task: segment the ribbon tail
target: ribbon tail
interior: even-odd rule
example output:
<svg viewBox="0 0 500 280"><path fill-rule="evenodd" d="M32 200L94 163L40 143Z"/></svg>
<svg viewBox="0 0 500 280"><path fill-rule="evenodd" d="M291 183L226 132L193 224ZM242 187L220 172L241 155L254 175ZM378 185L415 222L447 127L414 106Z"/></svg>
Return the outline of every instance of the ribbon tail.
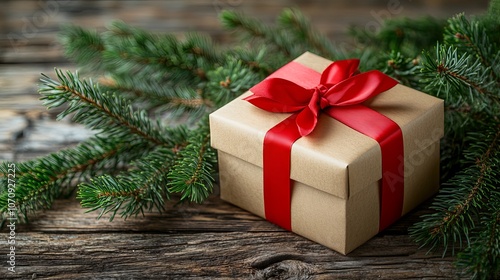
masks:
<svg viewBox="0 0 500 280"><path fill-rule="evenodd" d="M291 156L291 151L293 143L301 136L296 124L297 113L289 117L272 128L267 132L264 139L263 156L264 201L265 209L265 215L267 220L287 230L291 231L291 193L292 181L290 178Z"/></svg>

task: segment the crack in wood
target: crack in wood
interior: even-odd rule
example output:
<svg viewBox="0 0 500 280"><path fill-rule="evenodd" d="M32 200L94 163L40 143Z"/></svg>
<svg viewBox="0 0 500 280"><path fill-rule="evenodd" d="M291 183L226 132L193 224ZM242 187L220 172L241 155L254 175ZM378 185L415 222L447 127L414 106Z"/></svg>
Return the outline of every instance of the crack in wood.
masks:
<svg viewBox="0 0 500 280"><path fill-rule="evenodd" d="M262 270L256 272L251 279L257 280L264 279L294 279L301 280L312 279L316 273L316 269L314 265L298 260L285 259L278 262L276 262ZM285 254L280 256L276 256L279 258L286 257L286 258L293 257L298 257L295 255L291 255Z"/></svg>
<svg viewBox="0 0 500 280"><path fill-rule="evenodd" d="M264 269L276 263L285 261L286 260L290 260L301 261L305 262L306 261L304 257L305 256L295 254L285 253L283 254L278 254L270 256L261 256L256 260L251 263L251 267L253 268L260 269Z"/></svg>

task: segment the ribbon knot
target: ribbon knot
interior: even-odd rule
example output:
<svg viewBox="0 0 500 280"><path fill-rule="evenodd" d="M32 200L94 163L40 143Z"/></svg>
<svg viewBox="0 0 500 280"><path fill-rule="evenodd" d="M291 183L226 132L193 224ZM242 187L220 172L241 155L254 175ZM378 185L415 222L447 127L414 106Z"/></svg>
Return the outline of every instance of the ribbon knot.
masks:
<svg viewBox="0 0 500 280"><path fill-rule="evenodd" d="M305 88L287 79L279 78L269 78L264 80L251 90L254 94L244 99L264 110L272 112L289 113L298 113L296 120L296 124L301 136L309 135L313 131L316 126L320 112L329 107L357 105L395 86L398 82L376 70L360 73L358 69L359 63L359 59L349 59L334 62L327 67L321 75L319 84L311 88Z"/></svg>
<svg viewBox="0 0 500 280"><path fill-rule="evenodd" d="M327 93L328 89L329 88L324 85L320 84L315 89L315 91L312 99L310 100L312 101L314 100L319 106L321 110L322 110L329 106L330 104L328 100L328 99L325 98L325 94Z"/></svg>
<svg viewBox="0 0 500 280"><path fill-rule="evenodd" d="M329 88L326 86L322 84L320 84L315 88L318 93L323 97L327 92Z"/></svg>

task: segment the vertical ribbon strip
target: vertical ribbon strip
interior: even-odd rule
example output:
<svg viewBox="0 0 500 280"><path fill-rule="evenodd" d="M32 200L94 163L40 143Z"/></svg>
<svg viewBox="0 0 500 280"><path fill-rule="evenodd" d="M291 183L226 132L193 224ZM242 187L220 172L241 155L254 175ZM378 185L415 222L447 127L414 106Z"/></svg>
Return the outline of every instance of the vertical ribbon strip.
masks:
<svg viewBox="0 0 500 280"><path fill-rule="evenodd" d="M401 217L404 193L404 177L399 170L404 170L403 165L404 154L402 133L398 125L387 117L361 104L363 102L395 86L398 82L376 70L358 74L359 60L342 60L330 64L321 74L296 62L291 62L251 89L254 94L245 99L252 104L267 111L281 113L293 113L290 117L279 123L267 132L264 141L263 163L264 181L264 202L266 219L286 229L291 231L291 189L292 183L290 178L291 150L293 143L298 139L311 133L317 124L319 114L323 112L359 132L376 140L381 147L382 159L382 182L380 188L380 213L379 232Z"/></svg>

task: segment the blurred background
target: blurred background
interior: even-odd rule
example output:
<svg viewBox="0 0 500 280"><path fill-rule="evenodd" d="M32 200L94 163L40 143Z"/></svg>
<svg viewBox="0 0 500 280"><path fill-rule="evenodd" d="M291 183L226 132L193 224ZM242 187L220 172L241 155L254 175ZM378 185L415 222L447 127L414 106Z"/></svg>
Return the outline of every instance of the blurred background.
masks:
<svg viewBox="0 0 500 280"><path fill-rule="evenodd" d="M349 26L354 25L370 30L377 30L385 19L400 17L416 18L429 15L440 18L447 18L461 12L471 15L485 13L489 0L339 0L335 1L317 0L204 0L182 0L162 1L158 0L136 1L60 0L0 0L0 161L19 161L45 154L82 141L90 135L89 131L66 120L55 122L53 114L49 114L38 99L37 86L41 72L53 76L53 67L74 71L76 67L64 58L62 50L57 40L57 34L61 25L69 23L101 30L111 21L120 19L134 26L157 32L180 34L191 31L204 32L209 34L217 41L224 43L230 41L230 36L219 24L218 15L221 10L228 9L242 12L268 23L273 23L277 15L286 7L297 7L310 19L313 26L326 35L336 44L346 46L350 43L346 32Z"/></svg>

